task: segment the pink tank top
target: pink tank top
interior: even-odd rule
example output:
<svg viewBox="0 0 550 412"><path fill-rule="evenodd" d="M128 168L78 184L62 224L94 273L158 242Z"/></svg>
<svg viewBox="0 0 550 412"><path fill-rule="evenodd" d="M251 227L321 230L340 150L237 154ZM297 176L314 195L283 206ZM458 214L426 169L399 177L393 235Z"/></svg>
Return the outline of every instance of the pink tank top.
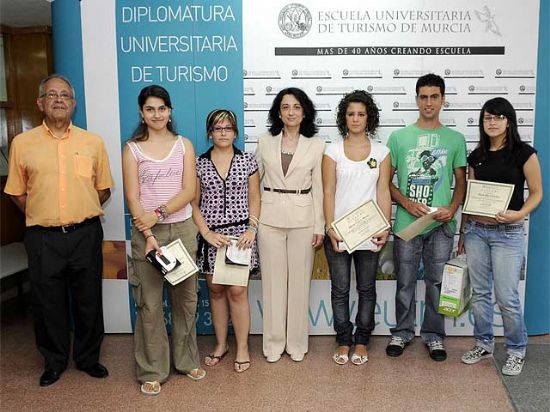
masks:
<svg viewBox="0 0 550 412"><path fill-rule="evenodd" d="M131 142L127 143L137 163L138 169L138 179L141 205L146 212L154 211L158 206L166 203L179 192L182 190L182 182L183 176L185 147L182 139L179 135L170 152L164 159L158 160L153 159L144 154L138 144ZM192 209L189 203L186 206L178 211L171 214L162 222L163 224L180 222L188 219L192 214Z"/></svg>

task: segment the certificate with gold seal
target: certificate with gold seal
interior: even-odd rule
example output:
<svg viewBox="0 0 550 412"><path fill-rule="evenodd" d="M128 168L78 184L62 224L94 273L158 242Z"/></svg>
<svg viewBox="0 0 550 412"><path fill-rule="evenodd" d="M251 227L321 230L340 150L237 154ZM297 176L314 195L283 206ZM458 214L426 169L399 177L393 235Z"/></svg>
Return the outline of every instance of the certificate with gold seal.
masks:
<svg viewBox="0 0 550 412"><path fill-rule="evenodd" d="M391 227L377 204L372 199L345 214L331 224L332 228L343 241L348 252L352 253L364 243L375 235Z"/></svg>
<svg viewBox="0 0 550 412"><path fill-rule="evenodd" d="M514 185L501 183L477 180L469 180L468 183L466 196L462 212L468 214L490 217L494 218L497 213L507 210L514 190Z"/></svg>

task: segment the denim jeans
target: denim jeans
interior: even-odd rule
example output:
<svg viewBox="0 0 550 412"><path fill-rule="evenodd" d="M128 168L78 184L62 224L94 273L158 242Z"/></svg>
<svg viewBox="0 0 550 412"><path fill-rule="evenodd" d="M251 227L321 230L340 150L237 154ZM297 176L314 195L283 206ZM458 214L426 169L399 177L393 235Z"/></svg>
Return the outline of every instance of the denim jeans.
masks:
<svg viewBox="0 0 550 412"><path fill-rule="evenodd" d="M324 242L324 247L329 267L331 282L331 299L336 340L339 346L350 346L354 344L366 345L375 326L374 315L376 300L376 277L378 265L379 253L365 250L358 250L350 254L346 252L339 253L334 251L329 237L327 235ZM353 325L350 319L350 301L349 301L352 259L355 267L358 301L357 313L355 318L356 330L353 336Z"/></svg>
<svg viewBox="0 0 550 412"><path fill-rule="evenodd" d="M506 224L486 225L472 221L468 221L464 229L465 235L465 246L467 255L468 269L472 290L472 309L474 317L474 333L476 344L489 352L493 351L494 344L493 325L493 310L494 304L492 294L494 285L495 298L501 312L502 316L507 349L507 353L523 358L525 354L527 342L527 335L520 302L518 288L521 269L524 258L524 230L523 223L515 224Z"/></svg>
<svg viewBox="0 0 550 412"><path fill-rule="evenodd" d="M394 241L394 261L397 276L396 303L396 327L390 329L391 334L402 338L407 342L413 339L415 335L416 289L417 274L421 258L424 266L425 296L425 304L424 317L421 328L420 335L425 343L444 340L445 332L444 316L438 313L439 300L443 270L445 263L449 260L453 245L454 234L450 229L448 224L442 224L428 233L419 235L407 242L395 236Z"/></svg>

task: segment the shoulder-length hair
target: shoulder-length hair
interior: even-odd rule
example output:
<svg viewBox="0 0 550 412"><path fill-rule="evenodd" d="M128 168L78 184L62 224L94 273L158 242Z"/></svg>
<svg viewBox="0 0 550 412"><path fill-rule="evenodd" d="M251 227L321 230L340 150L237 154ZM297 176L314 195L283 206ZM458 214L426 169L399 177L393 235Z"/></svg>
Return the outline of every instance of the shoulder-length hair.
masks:
<svg viewBox="0 0 550 412"><path fill-rule="evenodd" d="M478 143L478 147L480 150L480 157L478 161L486 160L491 145L490 138L485 131L483 118L485 113L492 115L503 115L507 118L508 123L504 145L504 149L508 152L508 156L522 147L521 146L525 144L522 140L518 131L516 111L507 99L500 97L496 97L485 102L480 111L479 120L479 130L480 138Z"/></svg>
<svg viewBox="0 0 550 412"><path fill-rule="evenodd" d="M316 114L316 110L314 104L304 91L298 88L290 87L280 91L274 99L268 115L268 122L270 123L269 132L274 136L278 135L284 127L284 125L280 117L280 107L282 99L286 95L293 95L299 102L303 109L304 117L300 125L300 134L306 137L311 137L317 133L318 128L315 122Z"/></svg>
<svg viewBox="0 0 550 412"><path fill-rule="evenodd" d="M141 111L143 110L145 103L149 97L155 97L161 99L168 108L172 109L172 105L169 93L166 89L158 85L153 85L145 87L141 90L138 96L138 105ZM149 138L148 128L142 118L140 122L132 134L130 140L135 141L145 141ZM171 118L167 125L167 129L174 134L177 134L174 122Z"/></svg>
<svg viewBox="0 0 550 412"><path fill-rule="evenodd" d="M379 110L371 94L363 90L355 90L343 96L338 105L336 117L336 122L339 132L342 137L346 136L348 132L346 121L346 115L347 109L351 103L361 103L365 105L367 114L367 126L366 131L370 134L374 134L380 122L379 114Z"/></svg>

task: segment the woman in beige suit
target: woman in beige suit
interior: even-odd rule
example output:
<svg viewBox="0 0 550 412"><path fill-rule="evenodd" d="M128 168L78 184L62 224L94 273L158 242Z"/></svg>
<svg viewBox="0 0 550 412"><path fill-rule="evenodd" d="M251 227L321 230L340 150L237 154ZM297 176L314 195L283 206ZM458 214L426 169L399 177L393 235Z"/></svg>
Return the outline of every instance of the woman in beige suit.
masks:
<svg viewBox="0 0 550 412"><path fill-rule="evenodd" d="M263 296L263 352L269 362L277 362L285 350L294 362L302 361L308 350L308 322L309 290L315 249L321 245L324 237L323 200L321 165L325 145L323 141L312 137L317 131L315 121L316 111L312 102L302 90L295 88L287 88L278 93L269 112L270 132L260 137L256 153L263 189L258 239Z"/></svg>

